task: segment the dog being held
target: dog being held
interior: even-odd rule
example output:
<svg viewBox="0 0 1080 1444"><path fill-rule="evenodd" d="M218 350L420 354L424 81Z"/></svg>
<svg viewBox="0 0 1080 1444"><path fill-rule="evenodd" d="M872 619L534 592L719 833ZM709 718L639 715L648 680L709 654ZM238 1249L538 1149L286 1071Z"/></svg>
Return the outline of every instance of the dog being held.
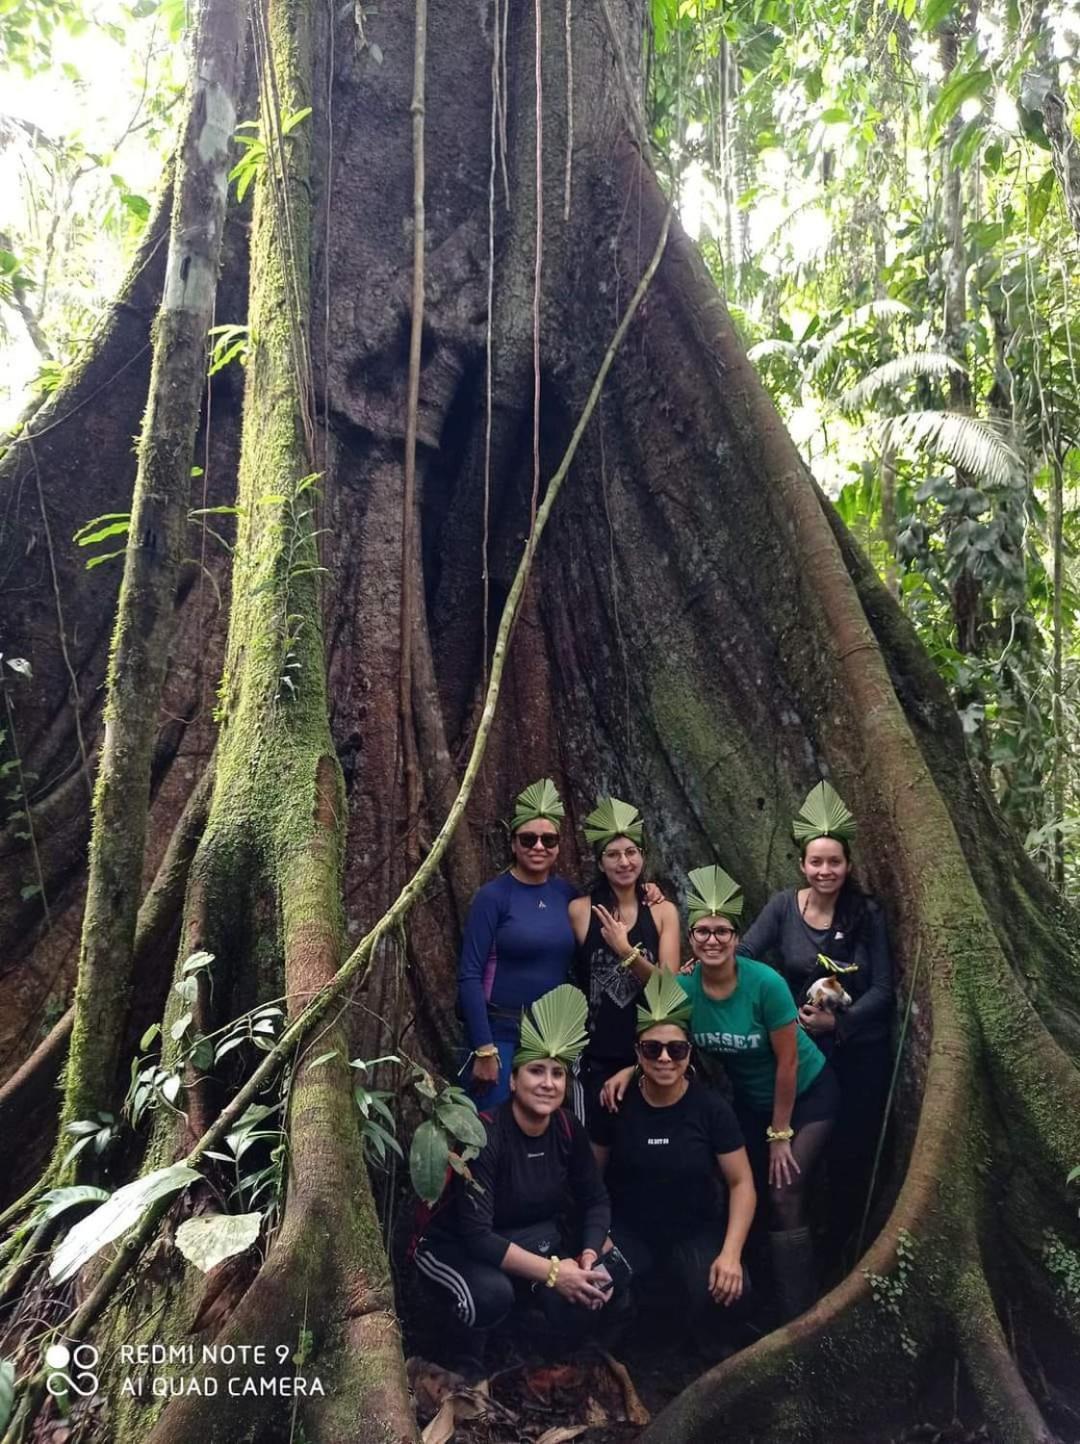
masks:
<svg viewBox="0 0 1080 1444"><path fill-rule="evenodd" d="M808 989L805 1000L808 1005L834 1014L845 1010L851 1006L853 1000L836 976L816 979Z"/></svg>

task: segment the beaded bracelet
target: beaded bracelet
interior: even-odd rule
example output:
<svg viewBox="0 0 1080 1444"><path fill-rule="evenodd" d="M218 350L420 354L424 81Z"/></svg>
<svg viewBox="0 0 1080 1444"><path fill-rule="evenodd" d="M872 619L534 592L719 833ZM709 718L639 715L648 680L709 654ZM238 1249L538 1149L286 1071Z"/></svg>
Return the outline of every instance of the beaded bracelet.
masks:
<svg viewBox="0 0 1080 1444"><path fill-rule="evenodd" d="M558 1256L552 1255L550 1259L550 1263L547 1277L545 1283L547 1288L554 1288L558 1275L561 1260Z"/></svg>
<svg viewBox="0 0 1080 1444"><path fill-rule="evenodd" d="M790 1141L795 1135L795 1130L791 1127L784 1129L776 1129L770 1124L766 1130L766 1137L769 1143Z"/></svg>

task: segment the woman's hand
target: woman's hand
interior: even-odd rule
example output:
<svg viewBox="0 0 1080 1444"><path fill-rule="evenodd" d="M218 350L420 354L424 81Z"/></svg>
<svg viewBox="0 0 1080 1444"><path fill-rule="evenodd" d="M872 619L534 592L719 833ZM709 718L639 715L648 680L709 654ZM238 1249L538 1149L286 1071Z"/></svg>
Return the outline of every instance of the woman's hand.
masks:
<svg viewBox="0 0 1080 1444"><path fill-rule="evenodd" d="M698 966L697 960L692 956L680 964L678 971L683 975L689 975L693 974Z"/></svg>
<svg viewBox="0 0 1080 1444"><path fill-rule="evenodd" d="M794 1182L795 1177L802 1172L793 1155L790 1140L769 1143L769 1155L768 1180L770 1187L783 1188Z"/></svg>
<svg viewBox="0 0 1080 1444"><path fill-rule="evenodd" d="M560 1260L554 1287L556 1292L570 1303L595 1310L603 1307L608 1300L608 1294L599 1286L610 1283L606 1273L591 1269L582 1269L574 1258Z"/></svg>
<svg viewBox="0 0 1080 1444"><path fill-rule="evenodd" d="M629 930L614 914L601 905L594 905L593 910L601 925L601 937L617 958L621 959L633 951L633 944L629 941Z"/></svg>
<svg viewBox="0 0 1080 1444"><path fill-rule="evenodd" d="M600 1100L603 1107L610 1112L617 1112L620 1104L633 1077L635 1069L632 1065L621 1070L607 1079L600 1092Z"/></svg>
<svg viewBox="0 0 1080 1444"><path fill-rule="evenodd" d="M824 1035L833 1032L836 1026L836 1015L827 1008L820 1008L805 1002L799 1011L799 1020L804 1029L812 1036Z"/></svg>
<svg viewBox="0 0 1080 1444"><path fill-rule="evenodd" d="M577 1260L579 1267L583 1270L589 1270L597 1263L598 1255L595 1250L587 1249L582 1251Z"/></svg>
<svg viewBox="0 0 1080 1444"><path fill-rule="evenodd" d="M497 1052L491 1055L479 1056L474 1055L472 1062L472 1078L474 1082L490 1085L497 1083L499 1074L500 1060Z"/></svg>
<svg viewBox="0 0 1080 1444"><path fill-rule="evenodd" d="M713 1261L710 1269L708 1285L709 1292L715 1303L728 1307L742 1296L743 1288L743 1270L738 1256L723 1251Z"/></svg>
<svg viewBox="0 0 1080 1444"><path fill-rule="evenodd" d="M649 881L644 884L644 899L646 906L651 908L660 904L667 900L664 893L657 883Z"/></svg>

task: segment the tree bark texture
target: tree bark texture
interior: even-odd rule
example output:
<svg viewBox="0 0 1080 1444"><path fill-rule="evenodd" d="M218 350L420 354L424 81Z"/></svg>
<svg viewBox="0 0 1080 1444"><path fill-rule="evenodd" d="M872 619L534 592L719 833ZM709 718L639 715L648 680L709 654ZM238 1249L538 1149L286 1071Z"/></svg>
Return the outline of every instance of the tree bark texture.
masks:
<svg viewBox="0 0 1080 1444"><path fill-rule="evenodd" d="M879 1207L884 1223L857 1269L803 1318L704 1376L650 1426L649 1440L835 1438L854 1401L868 1433L903 1418L914 1389L958 1359L968 1396L997 1440L1068 1438L1067 1367L1079 1325L1045 1260L1049 1234L1074 1250L1080 1240L1065 1190L1079 1106L1080 978L1071 916L1021 852L968 760L954 709L908 624L813 484L744 355L695 247L677 230L613 369L542 544L512 652L480 787L439 885L415 909L402 947L388 947L323 1049L372 1057L398 1047L450 1072L459 1040L453 1006L458 925L472 888L505 863L500 822L516 789L547 771L568 800L566 872L587 881L576 825L601 789L634 798L648 820L657 870L675 877L713 857L744 884L750 913L796 874L789 820L809 785L828 774L859 818L861 876L888 904L903 993L915 999L899 1086L900 1162ZM294 1012L394 896L407 871L409 823L401 761L402 504L411 303L413 15L407 6L366 12L361 46L352 16L294 3L269 11L283 112L303 106L305 25L314 26L313 117L289 135L290 187L299 263L315 378L317 466L307 459L288 341L289 285L261 180L252 235L251 327L232 610L219 699L221 731L210 813L191 872L180 953L203 946L216 955L207 1026L284 992ZM425 100L425 305L416 432L419 604L412 621L412 698L426 828L438 825L475 728L485 671L484 598L491 637L528 529L532 486L536 162L534 14L511 6L505 67L507 206L496 184L494 306L488 318L488 202L492 165L492 8L429 3ZM573 6L573 199L564 221L567 77L563 4L542 0L544 247L541 294L541 476L550 476L660 229L665 202L636 134L643 0ZM340 1060L294 1073L290 1095L291 1171L283 1224L255 1278L214 1337L294 1341L319 1298L314 1363L336 1381L335 1407L303 1414L311 1443L409 1435L390 1287ZM110 1337L190 1339L203 1285L171 1258L103 1324ZM125 1438L288 1438L288 1420L221 1413L191 1398L123 1414ZM54 638L33 639L42 750L66 702ZM177 715L197 717L196 636L180 630L169 670ZM228 1071L188 1090L192 1129L213 1116L242 1076ZM159 1114L145 1160L168 1163L186 1139ZM896 1316L879 1299L909 1247L913 1272ZM485 513L485 375L489 321L492 361L490 504ZM117 399L107 425L121 449L125 414ZM4 945L17 936L15 918L1 915ZM62 860L45 850L54 887Z"/></svg>

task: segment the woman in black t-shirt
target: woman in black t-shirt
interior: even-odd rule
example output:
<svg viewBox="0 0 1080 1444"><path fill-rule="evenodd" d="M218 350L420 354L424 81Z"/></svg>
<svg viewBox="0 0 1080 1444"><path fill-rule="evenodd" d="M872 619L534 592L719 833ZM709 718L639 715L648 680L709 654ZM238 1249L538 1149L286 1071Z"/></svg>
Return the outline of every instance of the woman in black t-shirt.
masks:
<svg viewBox="0 0 1080 1444"><path fill-rule="evenodd" d="M584 832L597 860L598 876L587 896L569 903L570 920L577 941L576 980L589 999L588 1045L577 1066L574 1096L575 1111L592 1137L605 1127L599 1103L600 1089L611 1074L635 1061L635 1007L655 963L674 972L679 964L679 919L675 905L663 899L648 904L644 882L643 823L635 805L605 796L585 820Z"/></svg>
<svg viewBox="0 0 1080 1444"><path fill-rule="evenodd" d="M741 1254L754 1214L757 1198L750 1164L736 1117L726 1101L688 1075L691 1048L687 1035L691 1002L672 976L656 971L644 990L645 1007L637 1007L639 1084L628 1091L617 1116L602 1111L593 1147L604 1170L612 1202L612 1238L638 1278L663 1270L671 1276L673 1299L697 1321L715 1305L732 1306L742 1297L746 1286Z"/></svg>

